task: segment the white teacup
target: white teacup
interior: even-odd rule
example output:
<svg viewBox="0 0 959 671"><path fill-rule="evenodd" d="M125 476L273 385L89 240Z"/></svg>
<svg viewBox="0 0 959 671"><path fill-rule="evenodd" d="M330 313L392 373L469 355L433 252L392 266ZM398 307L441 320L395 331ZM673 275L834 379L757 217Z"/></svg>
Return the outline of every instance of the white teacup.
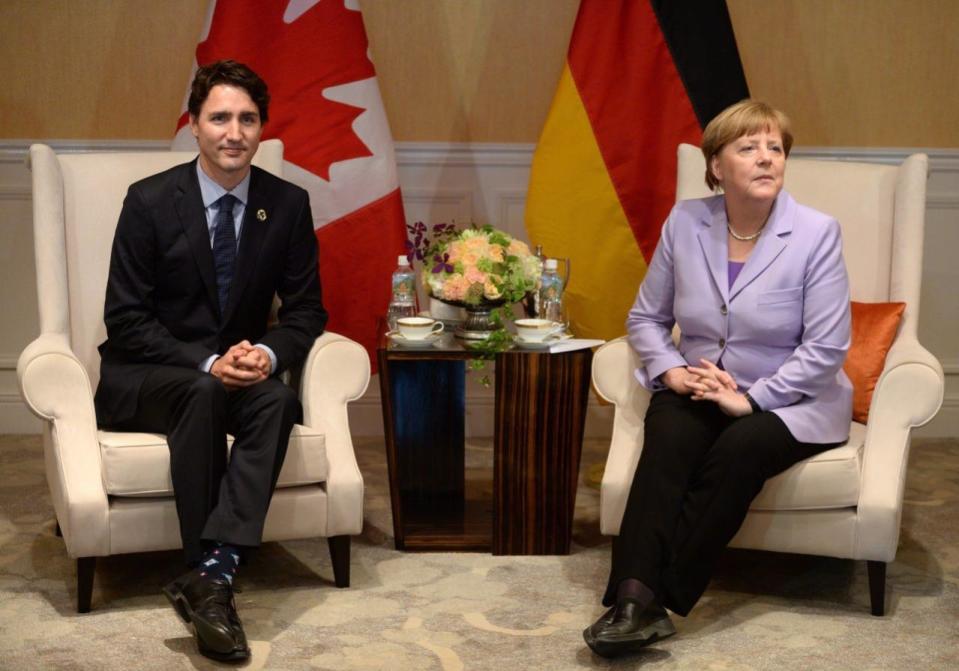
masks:
<svg viewBox="0 0 959 671"><path fill-rule="evenodd" d="M442 332L444 328L444 324L429 317L418 317L404 317L397 320L397 327L401 335L408 340L422 340L433 334Z"/></svg>
<svg viewBox="0 0 959 671"><path fill-rule="evenodd" d="M533 342L540 342L551 336L556 335L563 331L564 327L562 324L546 319L532 318L516 319L515 324L518 336L526 341Z"/></svg>

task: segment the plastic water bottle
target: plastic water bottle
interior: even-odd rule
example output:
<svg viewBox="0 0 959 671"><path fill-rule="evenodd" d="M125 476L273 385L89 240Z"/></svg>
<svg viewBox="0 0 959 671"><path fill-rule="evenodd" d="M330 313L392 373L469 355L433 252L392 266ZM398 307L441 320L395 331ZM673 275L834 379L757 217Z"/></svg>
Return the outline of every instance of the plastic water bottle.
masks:
<svg viewBox="0 0 959 671"><path fill-rule="evenodd" d="M556 259L546 259L541 277L539 296L539 317L559 323L563 323L563 315L562 298L563 284L562 279L557 272L558 263Z"/></svg>
<svg viewBox="0 0 959 671"><path fill-rule="evenodd" d="M411 317L416 315L415 301L416 297L415 288L415 274L406 255L399 255L398 260L398 266L392 275L392 294L387 317L390 330L397 330L397 319L404 317Z"/></svg>
<svg viewBox="0 0 959 671"><path fill-rule="evenodd" d="M525 314L527 318L534 318L539 316L539 292L535 291L530 293L525 297L523 305ZM542 245L536 245L534 256L538 259L540 274L542 274L543 266L545 258L542 249Z"/></svg>

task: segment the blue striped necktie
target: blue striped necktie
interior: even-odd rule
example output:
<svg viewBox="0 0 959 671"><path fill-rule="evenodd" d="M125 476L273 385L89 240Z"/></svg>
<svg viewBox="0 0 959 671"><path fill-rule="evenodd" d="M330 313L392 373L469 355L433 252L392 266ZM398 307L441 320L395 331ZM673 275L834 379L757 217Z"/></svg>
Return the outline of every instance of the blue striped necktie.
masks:
<svg viewBox="0 0 959 671"><path fill-rule="evenodd" d="M225 194L217 201L219 205L215 221L213 245L213 252L220 310L221 316L225 313L235 267L236 249L236 238L233 211L237 198L229 194Z"/></svg>

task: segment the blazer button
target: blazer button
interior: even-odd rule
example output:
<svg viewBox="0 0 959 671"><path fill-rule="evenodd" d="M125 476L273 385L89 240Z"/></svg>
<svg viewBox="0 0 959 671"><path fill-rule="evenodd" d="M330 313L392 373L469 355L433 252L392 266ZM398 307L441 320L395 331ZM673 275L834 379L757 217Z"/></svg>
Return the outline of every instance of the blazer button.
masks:
<svg viewBox="0 0 959 671"><path fill-rule="evenodd" d="M726 315L728 314L728 309L726 304L723 304L720 309L721 314L725 316Z"/></svg>
<svg viewBox="0 0 959 671"><path fill-rule="evenodd" d="M720 338L719 343L720 348L724 348L726 343L726 339L724 338Z"/></svg>

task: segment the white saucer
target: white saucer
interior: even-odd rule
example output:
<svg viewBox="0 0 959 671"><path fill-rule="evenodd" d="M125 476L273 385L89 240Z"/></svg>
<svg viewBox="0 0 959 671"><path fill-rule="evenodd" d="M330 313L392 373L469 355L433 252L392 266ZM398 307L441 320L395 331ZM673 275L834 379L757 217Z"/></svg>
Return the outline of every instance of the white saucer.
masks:
<svg viewBox="0 0 959 671"><path fill-rule="evenodd" d="M573 338L571 334L566 333L558 336L551 336L544 339L536 341L523 339L521 336L514 336L514 343L519 347L523 349L534 350L547 350L552 344Z"/></svg>
<svg viewBox="0 0 959 671"><path fill-rule="evenodd" d="M442 337L442 332L431 334L421 339L408 339L398 332L389 332L387 335L391 343L399 347L412 349L419 348L429 348Z"/></svg>

